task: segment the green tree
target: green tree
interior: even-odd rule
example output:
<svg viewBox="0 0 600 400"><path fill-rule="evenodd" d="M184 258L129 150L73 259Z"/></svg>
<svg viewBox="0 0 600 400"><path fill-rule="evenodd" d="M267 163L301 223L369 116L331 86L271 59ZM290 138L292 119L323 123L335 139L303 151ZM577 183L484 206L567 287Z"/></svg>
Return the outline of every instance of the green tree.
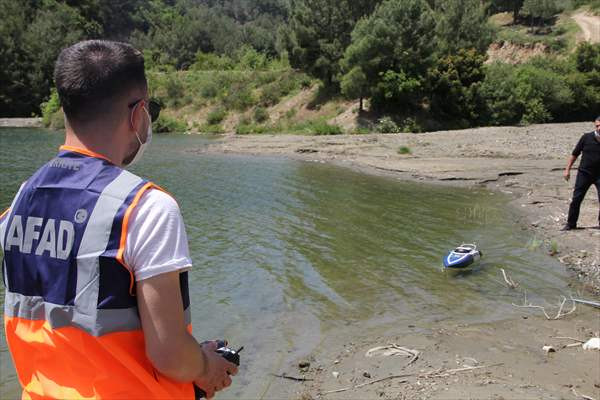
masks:
<svg viewBox="0 0 600 400"><path fill-rule="evenodd" d="M45 1L43 6L36 12L33 21L29 24L24 36L23 48L32 58L28 74L30 78L30 84L38 98L35 104L39 104L50 92L55 62L61 50L83 39L98 38L102 28L96 23L85 20L76 9L57 1Z"/></svg>
<svg viewBox="0 0 600 400"><path fill-rule="evenodd" d="M0 7L3 11L2 21L0 25L0 82L0 117L21 116L26 116L34 110L30 104L30 94L28 93L29 81L26 71L26 66L30 61L22 48L23 38L28 21L26 16L31 13L31 9L18 0L0 0Z"/></svg>
<svg viewBox="0 0 600 400"><path fill-rule="evenodd" d="M2 84L0 90L1 114L7 116L27 116L40 111L40 104L48 97L52 83L54 64L59 53L62 49L82 39L98 37L101 31L100 25L92 21L88 21L74 8L65 3L54 0L45 0L41 2L10 0L0 0L0 8L6 12L0 25L0 47Z"/></svg>
<svg viewBox="0 0 600 400"><path fill-rule="evenodd" d="M485 8L480 0L438 0L435 10L437 23L436 32L439 51L443 54L449 54L456 53L459 49L472 48L476 49L480 54L485 54L493 38L493 31L491 26L488 22Z"/></svg>
<svg viewBox="0 0 600 400"><path fill-rule="evenodd" d="M531 24L532 28L536 19L543 25L545 21L546 21L558 13L560 9L556 0L525 0L523 4L522 11L530 17Z"/></svg>
<svg viewBox="0 0 600 400"><path fill-rule="evenodd" d="M429 72L429 82L431 90L431 109L436 113L443 113L446 119L458 120L463 119L470 122L478 121L484 107L479 91L482 83L485 78L485 69L484 65L485 57L473 49L467 50L461 49L455 54L448 55L438 60L435 66Z"/></svg>
<svg viewBox="0 0 600 400"><path fill-rule="evenodd" d="M402 105L415 105L422 96L427 70L433 65L435 45L435 22L432 10L424 0L409 0L403 1L387 0L378 7L369 18L360 20L352 33L352 42L345 52L342 62L345 73L341 81L346 81L361 71L368 85L368 93L372 100L373 106L377 108L390 108ZM363 90L367 85L359 85Z"/></svg>
<svg viewBox="0 0 600 400"><path fill-rule="evenodd" d="M527 123L536 123L547 122L557 119L563 120L576 107L574 92L565 78L567 70L556 68L558 61L551 59L538 58L521 65L515 66L499 63L489 65L485 80L481 88L481 92L486 101L491 123L496 124Z"/></svg>
<svg viewBox="0 0 600 400"><path fill-rule="evenodd" d="M363 111L363 99L369 95L369 84L365 74L360 66L356 66L343 76L340 83L342 94L350 98L359 98L359 111Z"/></svg>
<svg viewBox="0 0 600 400"><path fill-rule="evenodd" d="M575 59L577 70L581 72L586 73L597 71L600 71L600 44L594 44L583 42L576 48L575 55Z"/></svg>
<svg viewBox="0 0 600 400"><path fill-rule="evenodd" d="M290 29L286 32L285 45L292 66L303 70L315 77L320 79L329 87L333 86L340 72L340 61L351 40L351 33L357 21L363 16L371 12L379 0L293 0L290 21Z"/></svg>

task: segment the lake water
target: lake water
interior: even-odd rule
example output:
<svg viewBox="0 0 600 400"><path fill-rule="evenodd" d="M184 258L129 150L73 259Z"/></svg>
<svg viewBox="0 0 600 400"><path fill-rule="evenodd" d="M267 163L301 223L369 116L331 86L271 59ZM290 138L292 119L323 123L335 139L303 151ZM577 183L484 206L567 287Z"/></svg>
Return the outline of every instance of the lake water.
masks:
<svg viewBox="0 0 600 400"><path fill-rule="evenodd" d="M177 198L185 220L194 267L189 278L194 334L201 339L227 337L233 346L244 345L241 371L226 397L245 398L267 398L273 374L287 369L292 361L312 351L328 335L338 335L348 329L384 332L386 327L398 331L410 324L425 328L440 322L484 322L514 317L519 311L510 305L521 297L502 286L501 267L528 292L533 303L556 302L557 292L568 292L565 269L554 259L528 245L533 239L532 234L520 229L507 205L508 197L481 189L462 189L402 182L391 179L366 175L328 165L275 158L204 155L194 153L209 140L198 136L157 136L142 162L131 171L157 182ZM0 210L8 207L20 183L55 154L63 138L62 134L38 129L5 129L0 129ZM440 270L444 252L462 242L475 242L485 253L480 264L470 271L450 273ZM0 398L19 398L19 389L2 331L0 338Z"/></svg>

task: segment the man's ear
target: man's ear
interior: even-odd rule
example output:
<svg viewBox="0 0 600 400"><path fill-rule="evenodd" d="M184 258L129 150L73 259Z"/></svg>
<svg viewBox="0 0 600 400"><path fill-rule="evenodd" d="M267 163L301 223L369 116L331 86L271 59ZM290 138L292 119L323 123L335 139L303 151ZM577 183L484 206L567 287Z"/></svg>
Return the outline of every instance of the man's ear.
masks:
<svg viewBox="0 0 600 400"><path fill-rule="evenodd" d="M145 101L140 101L134 106L132 111L130 112L129 125L130 129L136 132L137 133L140 129L140 127L142 123L142 118L141 120L143 110L142 103Z"/></svg>

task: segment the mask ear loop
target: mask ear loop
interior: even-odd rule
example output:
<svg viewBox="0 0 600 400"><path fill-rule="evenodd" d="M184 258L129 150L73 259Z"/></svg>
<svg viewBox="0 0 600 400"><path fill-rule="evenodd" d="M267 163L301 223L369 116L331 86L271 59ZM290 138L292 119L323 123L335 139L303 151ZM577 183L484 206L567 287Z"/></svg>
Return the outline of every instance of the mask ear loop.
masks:
<svg viewBox="0 0 600 400"><path fill-rule="evenodd" d="M135 105L132 109L130 115L130 125L133 130L134 127L133 120L133 116L136 109L143 100L142 100L135 104ZM136 134L137 136L137 130L135 130Z"/></svg>

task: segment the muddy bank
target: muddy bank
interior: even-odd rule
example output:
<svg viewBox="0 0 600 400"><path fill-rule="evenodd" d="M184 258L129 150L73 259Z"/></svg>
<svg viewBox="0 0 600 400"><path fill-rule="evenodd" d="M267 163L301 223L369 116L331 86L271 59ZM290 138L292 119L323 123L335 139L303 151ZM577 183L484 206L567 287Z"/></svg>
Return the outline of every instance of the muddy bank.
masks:
<svg viewBox="0 0 600 400"><path fill-rule="evenodd" d="M565 181L562 174L569 155L582 133L593 130L593 123L571 123L538 125L526 127L491 127L454 131L444 131L420 134L313 136L275 135L225 136L202 151L212 153L224 153L281 156L307 161L332 163L369 173L389 176L397 179L463 186L479 185L513 195L512 206L519 210L519 223L531 229L532 235L568 268L593 292L600 295L600 230L598 226L598 196L591 188L582 206L579 225L582 229L566 232L559 230L565 223L576 174L576 164L569 183Z"/></svg>
<svg viewBox="0 0 600 400"><path fill-rule="evenodd" d="M440 325L433 329L412 325L382 329L367 338L351 330L342 338L329 338L308 358L286 367L276 374L307 380L303 382L271 376L274 381L267 398L312 399L547 399L569 399L600 398L600 351L583 350L579 342L599 333L600 323L597 311L578 307L574 313L555 321L550 321L539 317L540 312L524 310L521 319L486 324L466 325ZM369 357L365 354L375 346L395 344L417 353L419 358L410 355L376 356ZM543 346L552 346L554 352L544 352ZM564 311L570 311L571 307L567 306Z"/></svg>

